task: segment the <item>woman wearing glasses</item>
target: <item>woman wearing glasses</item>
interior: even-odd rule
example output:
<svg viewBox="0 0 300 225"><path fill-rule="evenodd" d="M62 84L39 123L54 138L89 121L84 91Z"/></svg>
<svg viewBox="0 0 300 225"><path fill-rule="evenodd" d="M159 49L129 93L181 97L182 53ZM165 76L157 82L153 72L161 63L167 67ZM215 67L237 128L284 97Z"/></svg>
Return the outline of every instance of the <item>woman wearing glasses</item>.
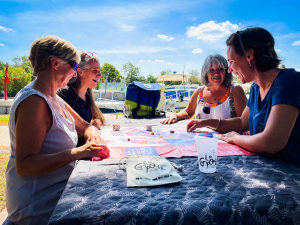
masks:
<svg viewBox="0 0 300 225"><path fill-rule="evenodd" d="M162 124L168 124L177 122L177 121L191 118L194 114L196 119L225 119L240 116L245 108L247 99L243 90L240 86L234 86L231 84L232 78L232 74L228 72L228 65L226 59L222 56L218 54L210 55L206 58L202 67L201 76L202 82L205 86L197 89L192 96L190 101L187 107L176 115L163 121Z"/></svg>
<svg viewBox="0 0 300 225"><path fill-rule="evenodd" d="M84 120L100 129L101 126L105 124L105 119L102 113L95 103L94 97L92 89L96 87L97 83L101 77L99 57L94 53L81 53L81 60L77 68L77 77L72 78L69 83L67 87L59 90L58 95L66 101ZM79 137L77 146L82 146L85 142L85 137Z"/></svg>
<svg viewBox="0 0 300 225"><path fill-rule="evenodd" d="M11 108L9 124L11 156L6 171L6 199L8 214L8 218L4 225L12 222L16 224L46 224L62 192L73 169L75 161L79 159L93 156L108 157L109 151L99 135L98 129L83 120L72 108L56 95L57 90L67 85L68 81L76 74L75 70L80 58L75 48L68 42L55 36L48 36L32 42L29 58L33 67L36 80L29 84L18 93ZM86 144L80 147L76 148L78 134L83 136L88 140Z"/></svg>
<svg viewBox="0 0 300 225"><path fill-rule="evenodd" d="M188 131L192 131L196 128L205 126L216 127L218 131L224 133L229 132L222 137L223 140L240 146L255 153L262 154L273 154L297 165L300 166L300 120L299 116L300 102L300 73L292 69L278 69L280 61L274 48L274 39L268 31L262 28L256 28L250 28L231 34L226 43L228 47L227 54L229 65L229 72L236 74L242 83L254 81L251 87L249 100L243 113L240 117L229 120L222 120L219 123L217 120L193 121L188 124ZM246 130L250 130L251 136L238 134Z"/></svg>

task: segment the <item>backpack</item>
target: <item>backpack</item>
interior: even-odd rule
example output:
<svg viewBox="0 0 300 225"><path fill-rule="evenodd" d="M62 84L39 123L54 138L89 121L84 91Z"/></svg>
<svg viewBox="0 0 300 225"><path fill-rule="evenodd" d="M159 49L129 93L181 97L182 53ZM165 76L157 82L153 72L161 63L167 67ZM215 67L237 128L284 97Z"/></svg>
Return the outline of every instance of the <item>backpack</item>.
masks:
<svg viewBox="0 0 300 225"><path fill-rule="evenodd" d="M161 87L160 84L156 83L144 83L136 81L133 81L135 82L129 84L127 88L126 98L125 103L125 105L130 105L131 111L131 112L130 116L134 118L139 117L151 117L160 116L160 114L156 109L160 100Z"/></svg>

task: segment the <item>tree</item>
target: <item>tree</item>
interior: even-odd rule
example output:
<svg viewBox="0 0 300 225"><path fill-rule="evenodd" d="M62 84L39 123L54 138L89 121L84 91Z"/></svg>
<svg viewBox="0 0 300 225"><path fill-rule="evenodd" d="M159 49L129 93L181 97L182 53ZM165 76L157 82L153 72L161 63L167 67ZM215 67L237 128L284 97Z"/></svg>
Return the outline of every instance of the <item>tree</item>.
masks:
<svg viewBox="0 0 300 225"><path fill-rule="evenodd" d="M200 76L200 72L196 70L191 70L189 74L191 76L201 77Z"/></svg>
<svg viewBox="0 0 300 225"><path fill-rule="evenodd" d="M202 85L201 79L197 76L193 75L191 77L190 75L189 82L192 84L197 84Z"/></svg>
<svg viewBox="0 0 300 225"><path fill-rule="evenodd" d="M135 66L130 62L127 62L129 63L123 65L122 70L122 71L126 76L126 80L127 84L132 83L134 81L139 81L144 79L142 75L141 77L140 70L140 68Z"/></svg>
<svg viewBox="0 0 300 225"><path fill-rule="evenodd" d="M24 68L16 67L9 67L8 74L9 79L10 77L10 83L7 84L7 89L8 95L9 97L13 97L24 87L29 83L31 82L31 80L32 74L27 72L26 72ZM4 79L0 79L0 90L4 90ZM5 73L5 70L0 70L0 77L4 77Z"/></svg>
<svg viewBox="0 0 300 225"><path fill-rule="evenodd" d="M14 57L12 60L14 63L13 67L20 67L24 69L27 73L29 73L33 74L33 69L31 63L28 59L27 56L21 56L23 57L16 56L18 57Z"/></svg>
<svg viewBox="0 0 300 225"><path fill-rule="evenodd" d="M119 71L112 65L108 63L104 63L102 67L101 68L101 72L102 76L101 81L105 82L106 79L106 82L120 82L122 78L123 79L122 75L120 75Z"/></svg>
<svg viewBox="0 0 300 225"><path fill-rule="evenodd" d="M286 68L285 64L280 64L278 67L281 69L285 69Z"/></svg>
<svg viewBox="0 0 300 225"><path fill-rule="evenodd" d="M147 77L146 81L144 82L149 83L157 83L157 78L156 78L152 75L150 73Z"/></svg>
<svg viewBox="0 0 300 225"><path fill-rule="evenodd" d="M166 69L168 70L164 70L160 72L160 75L171 74L172 74L172 73L171 69Z"/></svg>

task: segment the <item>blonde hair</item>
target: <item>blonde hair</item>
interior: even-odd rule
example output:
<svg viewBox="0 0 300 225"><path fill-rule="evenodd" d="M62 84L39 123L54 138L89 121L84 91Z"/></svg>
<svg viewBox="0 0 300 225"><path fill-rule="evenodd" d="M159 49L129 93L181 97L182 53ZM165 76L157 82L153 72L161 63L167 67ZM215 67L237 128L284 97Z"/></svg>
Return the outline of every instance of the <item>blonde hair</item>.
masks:
<svg viewBox="0 0 300 225"><path fill-rule="evenodd" d="M30 50L30 54L28 58L29 59L34 70L32 75L36 76L41 71L46 70L50 68L50 57L56 57L60 59L69 61L70 60L76 61L78 64L80 61L80 57L75 47L69 42L63 39L56 36L50 35L52 36L48 36L35 40L32 44Z"/></svg>
<svg viewBox="0 0 300 225"><path fill-rule="evenodd" d="M104 115L103 114L96 104L95 100L94 95L91 88L88 88L87 91L88 95L90 99L91 104L92 118L94 119L98 119L101 121L102 125L105 125L106 124ZM78 68L85 70L90 66L90 63L94 62L98 62L100 63L99 57L94 53L86 53L82 52L80 56L81 60L80 61L80 65L79 63ZM81 80L80 76L78 76L73 78L72 78L68 84L68 85L73 87L78 90L81 85Z"/></svg>

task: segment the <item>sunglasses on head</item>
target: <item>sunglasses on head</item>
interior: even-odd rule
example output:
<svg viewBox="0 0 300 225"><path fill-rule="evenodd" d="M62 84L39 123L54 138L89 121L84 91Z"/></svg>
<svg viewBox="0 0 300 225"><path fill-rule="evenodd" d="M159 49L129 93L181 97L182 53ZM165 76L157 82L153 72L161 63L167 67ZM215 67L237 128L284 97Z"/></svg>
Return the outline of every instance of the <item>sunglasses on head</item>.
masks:
<svg viewBox="0 0 300 225"><path fill-rule="evenodd" d="M88 60L92 59L96 57L96 54L91 52L83 52L81 53L81 57L82 59L84 55L84 61L90 61Z"/></svg>
<svg viewBox="0 0 300 225"><path fill-rule="evenodd" d="M245 53L246 52L243 44L241 35L240 31L237 31L236 33L238 36L239 43L243 53L244 55Z"/></svg>

